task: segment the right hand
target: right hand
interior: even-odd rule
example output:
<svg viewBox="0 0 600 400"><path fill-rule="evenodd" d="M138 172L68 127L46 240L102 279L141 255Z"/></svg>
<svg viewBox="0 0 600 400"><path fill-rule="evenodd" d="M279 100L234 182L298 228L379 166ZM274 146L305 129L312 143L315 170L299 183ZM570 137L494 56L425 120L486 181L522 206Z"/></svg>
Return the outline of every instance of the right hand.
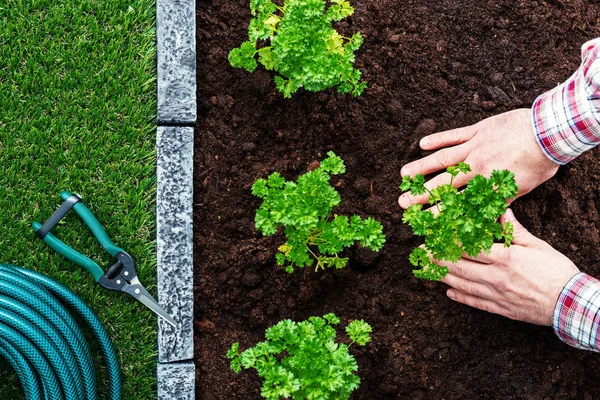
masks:
<svg viewBox="0 0 600 400"><path fill-rule="evenodd" d="M412 177L420 173L424 175L439 172L459 162L464 162L470 165L471 171L468 175L460 174L453 181L453 186L462 187L475 175L479 174L489 177L493 170L507 169L514 173L519 191L516 197L522 196L550 178L557 172L559 165L550 160L542 151L534 136L530 109L518 109L488 118L474 125L429 135L421 139L420 146L423 150L438 150L434 153L405 165L401 171L401 176L408 175ZM405 209L416 203L426 204L429 195L413 196L408 192L401 195L398 201L400 206ZM424 184L429 190L450 182L450 175L444 171Z"/></svg>
<svg viewBox="0 0 600 400"><path fill-rule="evenodd" d="M457 263L436 262L449 268L449 273L441 280L452 288L447 291L447 296L456 301L486 311L518 320L540 325L552 325L553 312L560 294L565 285L579 270L569 259L546 243L529 233L516 219L510 208L501 219L502 223L511 222L514 228L514 239L511 246L506 249L503 244L495 243L489 254L482 253L476 257L463 256Z"/></svg>

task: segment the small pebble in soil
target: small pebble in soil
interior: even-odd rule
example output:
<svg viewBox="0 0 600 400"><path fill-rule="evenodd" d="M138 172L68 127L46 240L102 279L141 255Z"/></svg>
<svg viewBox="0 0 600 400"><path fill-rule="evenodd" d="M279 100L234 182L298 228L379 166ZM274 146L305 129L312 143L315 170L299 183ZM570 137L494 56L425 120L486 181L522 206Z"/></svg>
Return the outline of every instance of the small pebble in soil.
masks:
<svg viewBox="0 0 600 400"><path fill-rule="evenodd" d="M423 136L432 134L436 131L437 125L434 119L429 118L421 120L415 129L415 133L418 135Z"/></svg>

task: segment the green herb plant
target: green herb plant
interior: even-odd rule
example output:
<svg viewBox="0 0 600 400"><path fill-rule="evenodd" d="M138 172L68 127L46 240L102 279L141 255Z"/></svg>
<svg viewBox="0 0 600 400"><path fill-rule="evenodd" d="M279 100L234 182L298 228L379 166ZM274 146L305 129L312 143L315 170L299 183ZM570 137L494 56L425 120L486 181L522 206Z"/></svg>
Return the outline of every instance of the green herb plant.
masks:
<svg viewBox="0 0 600 400"><path fill-rule="evenodd" d="M284 320L266 330L266 340L240 353L238 343L234 343L227 353L232 370L238 373L243 369L256 369L263 382L261 394L263 398L270 399L291 398L296 400L313 399L348 399L353 391L359 387L360 379L355 373L358 368L355 358L349 353L349 348L355 343L362 346L371 341L371 326L362 320L355 320L346 326L346 331L351 341L351 344L336 343L336 332L333 326L340 323L339 317L331 313L320 317L310 317L307 321L297 322Z"/></svg>
<svg viewBox="0 0 600 400"><path fill-rule="evenodd" d="M371 217L364 219L357 215L349 216L331 214L333 209L342 202L339 193L329 184L330 176L345 173L345 166L343 160L330 151L327 158L320 163L319 167L300 176L296 182L287 181L277 172L272 173L267 179L258 179L252 187L252 193L264 201L256 212L255 223L256 229L266 235L272 235L277 232L278 227L283 227L287 242L279 247L279 252L276 256L277 265L287 265L286 270L292 274L295 266L301 267L310 266L317 260L316 269L334 267L339 269L347 265L348 259L337 255L345 248L357 243L378 252L383 247L385 240L381 223Z"/></svg>
<svg viewBox="0 0 600 400"><path fill-rule="evenodd" d="M249 40L229 52L229 61L232 66L254 72L259 62L268 70L273 70L279 74L275 76L276 87L286 98L290 98L301 86L310 91L318 91L337 86L339 93L351 93L358 97L366 87L366 82L360 82L362 72L354 67L355 53L364 41L359 31L349 37L342 36L331 26L332 22L341 20L353 14L354 10L346 0L331 0L331 5L326 9L326 0L286 0L281 8L270 0L250 0L250 7L253 18L250 22L248 30ZM258 41L267 41L264 46L259 46Z"/></svg>
<svg viewBox="0 0 600 400"><path fill-rule="evenodd" d="M508 222L502 224L497 220L507 209L506 199L514 198L518 191L513 172L506 170L494 170L489 178L479 175L474 176L467 184L466 189L460 192L451 183L459 173L467 173L471 170L469 165L461 162L457 165L448 167L447 171L451 176L451 182L430 190L424 186L425 181L423 175L419 174L414 177L404 176L400 189L415 195L429 194L429 203L435 206L435 212L423 209L423 205L417 204L410 207L404 212L403 221L409 223L415 235L425 236L424 246L415 248L410 255L409 259L412 265L421 269L413 270L414 275L421 279L440 280L448 273L448 268L435 264L432 259L443 261L458 262L464 252L473 258L483 252L489 253L495 240L503 240L505 247L510 247L513 235L513 226Z"/></svg>

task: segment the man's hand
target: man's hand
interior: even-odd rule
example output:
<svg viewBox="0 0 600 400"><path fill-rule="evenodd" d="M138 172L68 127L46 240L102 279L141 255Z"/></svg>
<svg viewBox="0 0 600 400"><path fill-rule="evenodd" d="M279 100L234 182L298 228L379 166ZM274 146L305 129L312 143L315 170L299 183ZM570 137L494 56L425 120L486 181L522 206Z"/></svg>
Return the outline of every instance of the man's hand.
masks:
<svg viewBox="0 0 600 400"><path fill-rule="evenodd" d="M530 109L520 109L491 117L471 126L434 134L421 139L420 145L423 150L439 150L434 153L404 166L401 171L402 176L407 175L414 176L419 173L425 175L442 171L449 166L464 162L471 166L471 174L459 174L453 181L453 186L462 187L477 173L488 177L493 170L507 169L514 173L519 190L517 197L522 196L553 176L560 166L547 158L536 141L533 131ZM413 196L406 192L398 200L401 207L406 208L417 203L426 204L428 196ZM424 184L427 188L431 189L450 182L450 174L443 172Z"/></svg>
<svg viewBox="0 0 600 400"><path fill-rule="evenodd" d="M501 218L502 222L510 221L514 227L514 243L506 249L502 244L494 244L489 255L483 254L475 258L467 258L465 254L456 264L445 262L435 262L449 268L449 274L441 280L451 287L447 292L448 297L460 303L513 319L540 325L552 325L552 318L555 304L563 287L579 270L571 261L548 244L529 233L515 218L512 212L509 208Z"/></svg>

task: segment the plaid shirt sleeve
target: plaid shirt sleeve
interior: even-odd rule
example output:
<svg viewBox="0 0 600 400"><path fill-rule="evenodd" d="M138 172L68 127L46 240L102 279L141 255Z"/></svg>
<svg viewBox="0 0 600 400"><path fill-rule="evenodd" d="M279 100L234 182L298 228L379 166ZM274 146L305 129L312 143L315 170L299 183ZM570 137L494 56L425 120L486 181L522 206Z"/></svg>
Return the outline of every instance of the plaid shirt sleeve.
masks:
<svg viewBox="0 0 600 400"><path fill-rule="evenodd" d="M579 273L572 277L562 290L554 309L553 320L554 331L560 339L569 345L577 348L599 352L600 348L600 281L584 273Z"/></svg>
<svg viewBox="0 0 600 400"><path fill-rule="evenodd" d="M535 133L538 143L544 152L550 159L559 164L565 164L571 161L584 152L596 146L600 141L600 37L584 44L582 48L582 63L579 69L564 83L538 97L532 107L532 119Z"/></svg>

